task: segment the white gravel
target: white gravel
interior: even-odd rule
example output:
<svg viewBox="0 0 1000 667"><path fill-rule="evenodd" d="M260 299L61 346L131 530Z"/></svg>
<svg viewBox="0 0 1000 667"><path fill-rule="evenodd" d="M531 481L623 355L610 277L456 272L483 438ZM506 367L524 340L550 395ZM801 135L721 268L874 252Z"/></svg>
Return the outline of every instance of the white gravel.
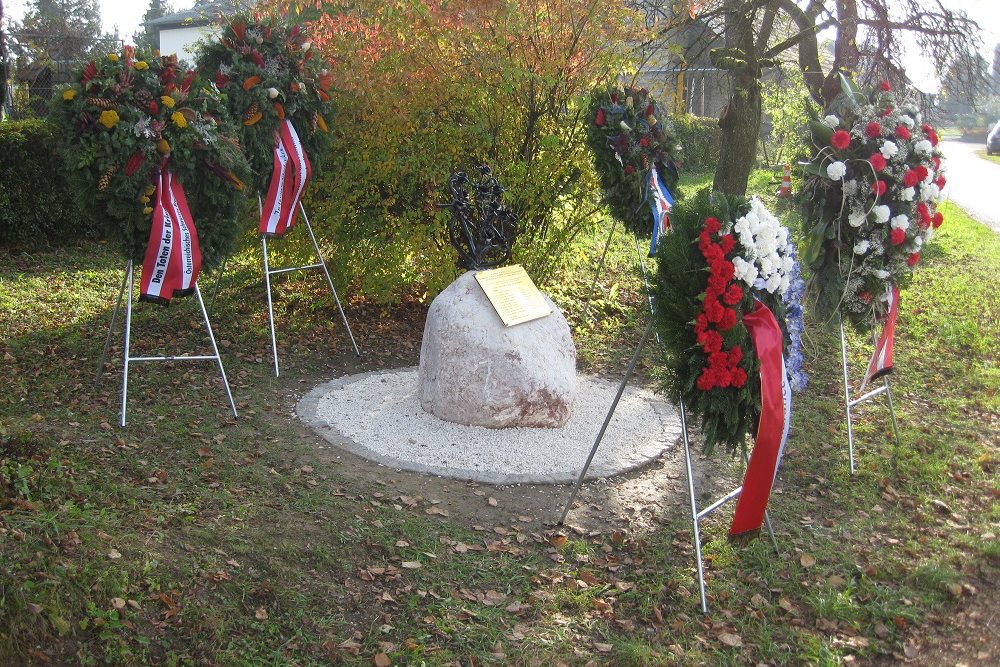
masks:
<svg viewBox="0 0 1000 667"><path fill-rule="evenodd" d="M300 401L296 413L332 444L369 459L394 468L499 484L530 482L562 483L576 481L618 389L617 383L580 376L572 414L566 425L557 429L535 428L490 429L447 422L423 411L418 400L416 367L348 376L317 387ZM674 408L646 389L627 387L588 474L588 478L605 477L637 468L656 458L680 437L680 419Z"/></svg>

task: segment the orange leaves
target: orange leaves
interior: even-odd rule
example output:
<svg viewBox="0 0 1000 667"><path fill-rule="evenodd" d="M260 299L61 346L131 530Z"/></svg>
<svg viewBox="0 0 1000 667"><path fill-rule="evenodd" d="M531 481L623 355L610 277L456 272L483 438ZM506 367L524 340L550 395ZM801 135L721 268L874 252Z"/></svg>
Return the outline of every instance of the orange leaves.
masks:
<svg viewBox="0 0 1000 667"><path fill-rule="evenodd" d="M249 77L244 81L242 85L243 89L248 91L257 85L261 83L261 77L254 75Z"/></svg>
<svg viewBox="0 0 1000 667"><path fill-rule="evenodd" d="M243 121L244 126L253 126L262 119L262 115L259 111Z"/></svg>
<svg viewBox="0 0 1000 667"><path fill-rule="evenodd" d="M286 115L284 108L282 104L277 102L273 105L276 113L279 119L285 119Z"/></svg>
<svg viewBox="0 0 1000 667"><path fill-rule="evenodd" d="M327 133L330 131L325 120L322 115L317 113L316 116L316 121L317 125L322 132Z"/></svg>

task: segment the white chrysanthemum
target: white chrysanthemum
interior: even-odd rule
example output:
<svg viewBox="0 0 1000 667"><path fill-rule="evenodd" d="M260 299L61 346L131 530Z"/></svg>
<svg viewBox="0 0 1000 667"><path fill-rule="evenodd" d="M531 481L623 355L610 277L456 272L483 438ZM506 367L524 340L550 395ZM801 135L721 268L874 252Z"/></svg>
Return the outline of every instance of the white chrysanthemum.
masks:
<svg viewBox="0 0 1000 667"><path fill-rule="evenodd" d="M780 274L776 273L772 273L765 282L765 288L768 292L773 294L778 289L782 282L782 278Z"/></svg>
<svg viewBox="0 0 1000 667"><path fill-rule="evenodd" d="M923 238L919 235L917 235L913 240L916 246L916 247L918 251L923 243Z"/></svg>
<svg viewBox="0 0 1000 667"><path fill-rule="evenodd" d="M832 129L837 127L840 123L840 119L835 115L828 115L823 119L823 123L828 127Z"/></svg>
<svg viewBox="0 0 1000 667"><path fill-rule="evenodd" d="M931 200L933 196L932 187L935 187L931 184L921 183L919 187L919 201L927 201Z"/></svg>
<svg viewBox="0 0 1000 667"><path fill-rule="evenodd" d="M926 139L918 141L914 145L914 149L917 154L930 155L932 151L932 146L930 141Z"/></svg>
<svg viewBox="0 0 1000 667"><path fill-rule="evenodd" d="M863 239L855 244L853 249L854 253L858 255L862 255L869 251L870 245L869 241Z"/></svg>
<svg viewBox="0 0 1000 667"><path fill-rule="evenodd" d="M846 164L841 161L835 161L827 166L827 174L829 178L836 181L841 179L846 175L847 169Z"/></svg>
<svg viewBox="0 0 1000 667"><path fill-rule="evenodd" d="M905 214L901 214L892 218L890 222L890 227L905 230L909 227L909 222L908 218Z"/></svg>
<svg viewBox="0 0 1000 667"><path fill-rule="evenodd" d="M931 183L929 186L931 194L931 198L935 200L940 199L940 189L937 184Z"/></svg>
<svg viewBox="0 0 1000 667"><path fill-rule="evenodd" d="M848 221L851 226L856 228L861 226L865 222L867 215L862 211L852 211L848 217Z"/></svg>
<svg viewBox="0 0 1000 667"><path fill-rule="evenodd" d="M914 119L908 115L904 114L901 118L901 121L907 128L912 129L915 124Z"/></svg>
<svg viewBox="0 0 1000 667"><path fill-rule="evenodd" d="M894 156L899 152L899 148L894 142L890 141L885 141L880 148L880 152L886 159L890 159Z"/></svg>
<svg viewBox="0 0 1000 667"><path fill-rule="evenodd" d="M740 280L744 281L749 286L753 286L758 276L758 272L753 263L745 261L740 257L734 257L733 261L735 272L735 277Z"/></svg>
<svg viewBox="0 0 1000 667"><path fill-rule="evenodd" d="M843 186L844 193L848 196L852 196L857 193L858 189L858 183L856 179L851 179L846 181Z"/></svg>
<svg viewBox="0 0 1000 667"><path fill-rule="evenodd" d="M874 272L874 275L880 279L884 280L890 278L890 272L882 269L879 269Z"/></svg>
<svg viewBox="0 0 1000 667"><path fill-rule="evenodd" d="M910 187L904 189L900 192L899 199L902 201L913 201L916 194L915 188Z"/></svg>
<svg viewBox="0 0 1000 667"><path fill-rule="evenodd" d="M873 211L875 215L876 221L879 223L883 223L887 222L890 218L891 212L888 206L884 205L880 205L875 207Z"/></svg>

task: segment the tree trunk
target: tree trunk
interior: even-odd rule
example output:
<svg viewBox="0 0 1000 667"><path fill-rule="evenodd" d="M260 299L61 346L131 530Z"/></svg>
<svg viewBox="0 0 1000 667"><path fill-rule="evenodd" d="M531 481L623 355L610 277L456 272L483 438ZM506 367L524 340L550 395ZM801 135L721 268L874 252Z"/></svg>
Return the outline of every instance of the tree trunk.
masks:
<svg viewBox="0 0 1000 667"><path fill-rule="evenodd" d="M733 82L733 92L719 122L722 131L721 136L720 157L714 177L713 189L735 196L745 197L749 175L754 165L762 111L761 82L761 70L757 61L753 29L754 17L753 12L738 0L730 0L726 16L727 42L745 54L745 64L732 70Z"/></svg>

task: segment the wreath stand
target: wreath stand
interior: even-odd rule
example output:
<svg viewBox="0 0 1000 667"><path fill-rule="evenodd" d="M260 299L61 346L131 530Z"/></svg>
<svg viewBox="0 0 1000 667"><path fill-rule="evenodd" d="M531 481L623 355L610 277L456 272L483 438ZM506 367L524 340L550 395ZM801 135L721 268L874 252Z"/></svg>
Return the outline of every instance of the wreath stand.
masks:
<svg viewBox="0 0 1000 667"><path fill-rule="evenodd" d="M895 415L888 374L882 376L883 385L856 398L852 399L851 392L847 351L847 344L844 324L841 316L839 325L842 359L846 421L848 437L850 474L855 474L855 465L852 408L864 402L874 399L883 394L886 395L896 447L899 447L900 442L897 419ZM875 335L873 331L873 340L875 340Z"/></svg>
<svg viewBox="0 0 1000 667"><path fill-rule="evenodd" d="M303 205L300 200L299 206L318 261L314 263L275 269L270 269L270 262L267 235L262 235L262 251L268 310L270 335L272 346L273 360L275 376L279 378L280 374L276 339L276 331L271 283L271 276L286 273L321 268L334 298L344 326L357 357L361 356L359 349L332 281L327 265L316 240L309 218ZM224 265L219 272L210 302L210 310L214 303L225 269ZM258 192L259 214L262 214L262 199Z"/></svg>
<svg viewBox="0 0 1000 667"><path fill-rule="evenodd" d="M742 491L742 485L731 491L700 510L698 506L693 470L693 461L687 423L686 407L682 399L679 406L693 534L692 540L696 561L702 613L708 614L706 586L700 539L700 522L709 515L729 502L738 498ZM629 364L582 470L561 515L557 525L563 525L570 509L582 485L615 411L645 347L652 334L660 344L658 335L653 334L653 321L655 305L650 285L647 266L642 256L639 239L636 235L636 249L645 287L650 313L650 318ZM765 509L765 525L776 553L780 553L769 514ZM602 267L611 239L610 234L598 268L598 274ZM748 462L744 452L744 466Z"/></svg>
<svg viewBox="0 0 1000 667"><path fill-rule="evenodd" d="M131 323L133 308L134 274L133 261L128 260L114 311L113 311L100 362L98 366L94 382L94 389L98 387L103 374L104 365L107 360L111 341L115 325L124 300L125 302L123 339L124 337L123 368L120 417L119 424L123 429L126 425L127 409L128 377L130 364L134 362L212 361L216 362L231 409L234 417L238 417L237 411L202 296L196 281L194 288L194 293L200 309L213 354L205 355L131 356L130 346L131 336Z"/></svg>

